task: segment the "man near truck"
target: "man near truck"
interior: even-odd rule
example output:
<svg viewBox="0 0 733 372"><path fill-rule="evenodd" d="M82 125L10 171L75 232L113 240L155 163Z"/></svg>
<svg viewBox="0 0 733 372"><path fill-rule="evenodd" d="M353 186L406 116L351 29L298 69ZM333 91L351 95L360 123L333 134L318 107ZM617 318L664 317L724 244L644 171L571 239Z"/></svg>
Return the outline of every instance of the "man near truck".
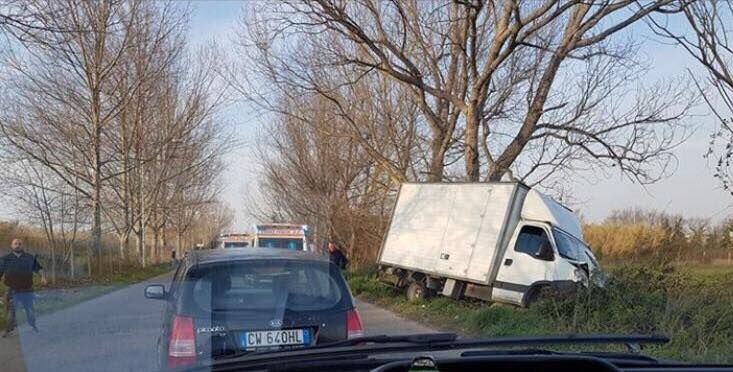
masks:
<svg viewBox="0 0 733 372"><path fill-rule="evenodd" d="M12 251L6 255L0 258L0 278L3 278L5 284L8 288L5 298L6 306L6 314L7 328L1 337L6 337L13 332L16 326L16 307L21 306L24 308L28 322L34 331L38 332L33 305L34 294L33 291L33 273L40 274L42 283L46 285L46 279L41 266L35 256L28 253L23 250L23 241L20 239L14 239L11 244Z"/></svg>
<svg viewBox="0 0 733 372"><path fill-rule="evenodd" d="M327 246L330 261L340 268L340 269L344 270L348 264L348 260L345 255L338 247L333 241L330 241Z"/></svg>

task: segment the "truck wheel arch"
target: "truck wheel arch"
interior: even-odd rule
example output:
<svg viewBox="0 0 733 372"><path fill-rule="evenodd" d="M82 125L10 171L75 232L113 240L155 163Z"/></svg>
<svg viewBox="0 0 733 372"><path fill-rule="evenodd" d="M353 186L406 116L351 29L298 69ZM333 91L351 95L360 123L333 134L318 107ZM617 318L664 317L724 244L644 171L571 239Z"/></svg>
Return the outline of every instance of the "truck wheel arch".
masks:
<svg viewBox="0 0 733 372"><path fill-rule="evenodd" d="M522 298L521 305L523 307L529 307L532 303L536 301L543 290L552 289L553 283L549 281L538 281L529 286L529 288L524 294Z"/></svg>
<svg viewBox="0 0 733 372"><path fill-rule="evenodd" d="M537 300L542 291L548 292L552 297L561 298L573 293L577 290L578 283L568 280L562 280L558 281L538 281L532 284L522 297L522 307L529 307L531 303Z"/></svg>
<svg viewBox="0 0 733 372"><path fill-rule="evenodd" d="M425 274L418 272L411 272L408 276L411 282L424 284L426 276Z"/></svg>

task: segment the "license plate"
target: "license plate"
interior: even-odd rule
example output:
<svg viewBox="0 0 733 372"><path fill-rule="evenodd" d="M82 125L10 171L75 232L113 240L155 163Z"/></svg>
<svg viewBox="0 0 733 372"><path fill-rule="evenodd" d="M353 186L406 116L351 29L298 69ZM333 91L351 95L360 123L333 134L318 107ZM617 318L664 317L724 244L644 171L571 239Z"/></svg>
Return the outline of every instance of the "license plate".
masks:
<svg viewBox="0 0 733 372"><path fill-rule="evenodd" d="M292 329L288 330L253 331L240 333L240 347L247 349L251 349L278 346L285 346L306 345L310 344L310 331L307 329Z"/></svg>

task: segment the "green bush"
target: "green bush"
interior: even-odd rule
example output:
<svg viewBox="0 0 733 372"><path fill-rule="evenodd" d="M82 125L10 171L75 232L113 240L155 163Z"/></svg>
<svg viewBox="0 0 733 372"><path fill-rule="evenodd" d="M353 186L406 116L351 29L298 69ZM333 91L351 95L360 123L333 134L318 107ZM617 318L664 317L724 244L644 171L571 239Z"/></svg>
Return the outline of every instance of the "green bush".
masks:
<svg viewBox="0 0 733 372"><path fill-rule="evenodd" d="M668 267L625 267L614 269L611 273L611 278L605 288L593 288L586 292L579 292L574 297L562 299L547 299L532 309L553 323L559 331L570 333L664 334L672 338L670 343L654 350L654 354L685 360L716 362L733 362L729 352L733 347L733 283L724 277L718 280L697 277L690 271L676 271Z"/></svg>
<svg viewBox="0 0 733 372"><path fill-rule="evenodd" d="M603 333L612 334L662 334L671 337L671 342L665 345L646 349L645 354L686 361L733 362L733 308L733 275L726 273L700 275L698 270L678 270L661 264L657 265L616 267L609 271L609 279L604 288L594 287L564 298L546 298L527 309L505 305L463 300L455 301L445 297L437 297L418 303L407 302L404 295L377 281L376 276L370 272L353 273L349 279L355 294L378 303L412 318L423 321L438 329L458 331L471 336L506 336Z"/></svg>

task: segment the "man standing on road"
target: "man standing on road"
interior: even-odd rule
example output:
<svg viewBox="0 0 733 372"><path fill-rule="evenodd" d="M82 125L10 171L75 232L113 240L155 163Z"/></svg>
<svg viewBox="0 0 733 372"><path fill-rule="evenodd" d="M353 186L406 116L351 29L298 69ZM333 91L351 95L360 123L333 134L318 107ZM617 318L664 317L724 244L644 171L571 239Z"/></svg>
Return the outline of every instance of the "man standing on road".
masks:
<svg viewBox="0 0 733 372"><path fill-rule="evenodd" d="M34 331L38 332L33 305L34 294L33 291L33 273L37 273L41 276L41 280L44 285L46 284L46 279L41 266L34 255L29 254L23 250L23 243L21 239L14 239L11 244L12 252L0 258L0 278L4 278L4 282L8 289L5 300L6 302L6 313L7 327L2 336L5 337L12 333L16 326L16 315L15 311L18 306L22 306L24 308L28 322Z"/></svg>
<svg viewBox="0 0 733 372"><path fill-rule="evenodd" d="M171 249L171 268L175 269L177 266L177 255L176 248L172 248L174 249Z"/></svg>
<svg viewBox="0 0 733 372"><path fill-rule="evenodd" d="M348 265L348 260L342 251L338 247L334 242L330 241L327 247L330 261L338 266L342 270L346 269L347 263Z"/></svg>

